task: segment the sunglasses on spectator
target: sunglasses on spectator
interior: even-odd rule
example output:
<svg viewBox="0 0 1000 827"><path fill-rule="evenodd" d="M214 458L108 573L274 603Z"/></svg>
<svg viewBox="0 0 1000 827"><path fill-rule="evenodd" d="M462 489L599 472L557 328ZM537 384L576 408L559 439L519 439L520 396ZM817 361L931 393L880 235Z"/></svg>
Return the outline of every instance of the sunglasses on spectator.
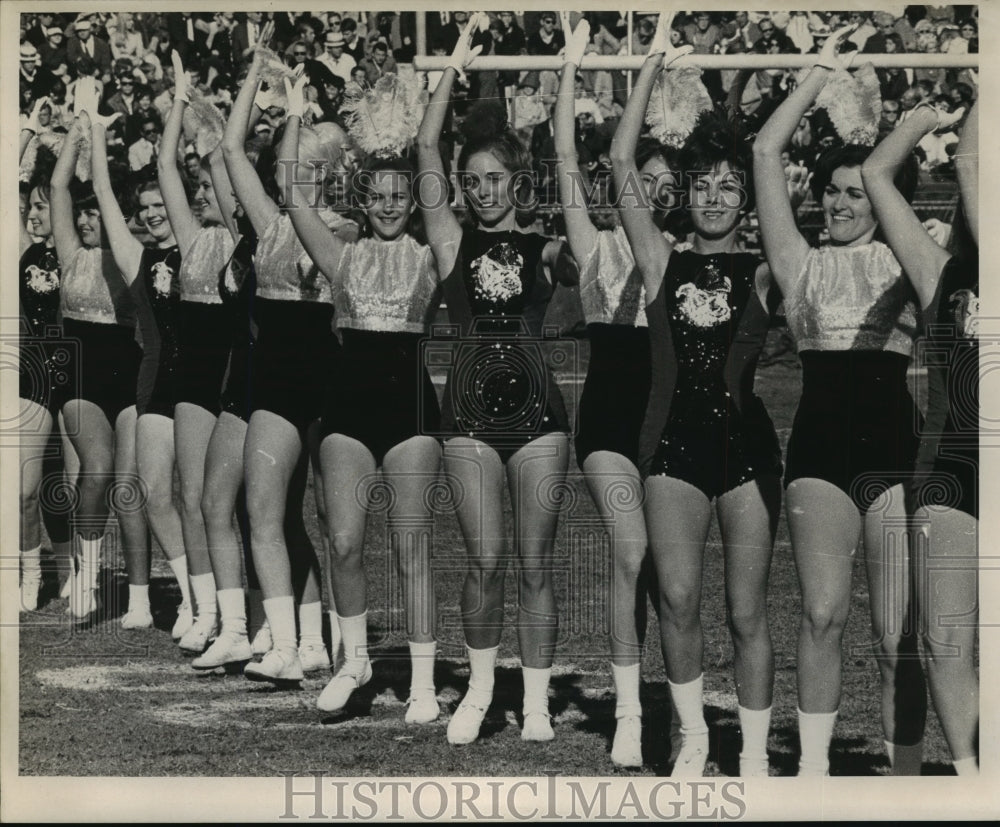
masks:
<svg viewBox="0 0 1000 827"><path fill-rule="evenodd" d="M761 26L759 31L763 34L766 34L770 33L774 31L773 27L769 27Z"/></svg>
<svg viewBox="0 0 1000 827"><path fill-rule="evenodd" d="M145 136L150 136L155 135L157 131L155 127L153 128L147 128L142 130L142 134Z"/></svg>
<svg viewBox="0 0 1000 827"><path fill-rule="evenodd" d="M309 52L303 51L295 51L294 50L293 55L297 57L301 56L302 57L306 57L308 53Z"/></svg>

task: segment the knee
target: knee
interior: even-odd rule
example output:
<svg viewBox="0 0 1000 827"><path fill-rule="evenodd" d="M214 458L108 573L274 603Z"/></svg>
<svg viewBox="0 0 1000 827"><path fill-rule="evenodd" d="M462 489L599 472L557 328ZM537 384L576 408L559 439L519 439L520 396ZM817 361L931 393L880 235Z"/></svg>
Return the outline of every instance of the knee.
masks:
<svg viewBox="0 0 1000 827"><path fill-rule="evenodd" d="M181 495L181 503L185 519L191 519L202 520L202 486L192 484L182 486Z"/></svg>
<svg viewBox="0 0 1000 827"><path fill-rule="evenodd" d="M234 504L231 497L222 492L215 486L207 485L201 496L200 505L201 512L206 525L219 526L231 526L234 508Z"/></svg>
<svg viewBox="0 0 1000 827"><path fill-rule="evenodd" d="M469 577L481 583L484 588L489 589L499 588L506 574L506 561L498 554L490 555L481 555L470 561L468 572Z"/></svg>
<svg viewBox="0 0 1000 827"><path fill-rule="evenodd" d="M529 600L552 591L552 579L550 570L535 568L529 569L521 568L519 572L519 582L523 600Z"/></svg>
<svg viewBox="0 0 1000 827"><path fill-rule="evenodd" d="M756 601L740 601L732 604L727 610L727 623L733 639L737 641L745 641L753 638L766 631L767 626L766 617L766 606Z"/></svg>
<svg viewBox="0 0 1000 827"><path fill-rule="evenodd" d="M846 625L847 615L847 608L828 602L805 605L803 615L803 627L810 636L815 639L826 639L833 638L841 640Z"/></svg>
<svg viewBox="0 0 1000 827"><path fill-rule="evenodd" d="M333 533L330 544L332 558L334 565L342 566L347 565L360 565L363 547L363 537L355 533Z"/></svg>
<svg viewBox="0 0 1000 827"><path fill-rule="evenodd" d="M172 483L165 483L159 480L152 479L146 481L147 498L146 503L147 512L156 515L164 514L169 512L174 509Z"/></svg>
<svg viewBox="0 0 1000 827"><path fill-rule="evenodd" d="M660 604L663 615L678 624L687 626L697 622L699 610L699 603L698 596L689 589L674 586L660 589Z"/></svg>
<svg viewBox="0 0 1000 827"><path fill-rule="evenodd" d="M30 518L37 515L40 502L38 489L27 490L22 488L20 495L20 509L22 518L26 516Z"/></svg>

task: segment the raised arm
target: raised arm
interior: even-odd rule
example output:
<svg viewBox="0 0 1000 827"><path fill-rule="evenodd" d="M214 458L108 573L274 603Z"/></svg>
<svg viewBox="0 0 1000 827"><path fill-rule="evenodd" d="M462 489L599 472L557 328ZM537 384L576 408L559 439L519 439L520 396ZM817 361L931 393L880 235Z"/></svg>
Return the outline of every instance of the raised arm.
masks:
<svg viewBox="0 0 1000 827"><path fill-rule="evenodd" d="M50 220L56 253L62 267L66 268L76 253L82 246L75 224L70 186L79 153L79 144L83 135L82 126L77 116L67 134L51 176Z"/></svg>
<svg viewBox="0 0 1000 827"><path fill-rule="evenodd" d="M303 93L307 78L302 75L294 85L285 80L288 103L288 116L283 137L278 148L278 163L283 165L286 190L285 199L285 208L304 249L331 283L335 282L345 242L329 229L320 217L314 205L295 195L294 183L298 178L299 144L299 133L304 107Z"/></svg>
<svg viewBox="0 0 1000 827"><path fill-rule="evenodd" d="M137 277L144 248L142 244L132 233L127 224L112 187L109 173L106 146L106 124L110 119L95 115L91 120L92 150L91 158L93 185L101 213L101 218L117 266L126 283L130 285ZM81 120L86 128L87 116L82 115Z"/></svg>
<svg viewBox="0 0 1000 827"><path fill-rule="evenodd" d="M788 144L798 124L825 84L832 71L843 65L837 55L840 43L855 27L844 27L828 38L813 68L806 77L768 119L756 137L753 148L756 202L764 250L777 284L785 292L800 269L809 250L808 243L798 230L781 161L781 153Z"/></svg>
<svg viewBox="0 0 1000 827"><path fill-rule="evenodd" d="M455 79L481 50L481 46L471 47L471 40L481 18L481 12L471 16L460 36L450 61L426 107L416 141L418 169L419 173L417 195L424 219L425 230L434 256L439 277L444 278L453 268L462 234L461 227L450 207L447 178L439 146Z"/></svg>
<svg viewBox="0 0 1000 827"><path fill-rule="evenodd" d="M178 54L176 50L172 52L175 80L173 104L165 124L157 162L158 178L167 213L182 256L186 255L200 226L191 209L177 164L177 154L182 128L184 110L188 103L187 80Z"/></svg>
<svg viewBox="0 0 1000 827"><path fill-rule="evenodd" d="M894 183L894 179L901 166L922 138L939 127L939 114L932 106L920 106L913 110L907 119L895 127L873 151L863 164L862 173L865 189L886 240L903 269L913 284L923 308L928 307L933 300L942 269L949 257L948 253L934 241ZM957 121L955 117L945 115L948 122Z"/></svg>
<svg viewBox="0 0 1000 827"><path fill-rule="evenodd" d="M208 156L210 173L213 188L218 202L224 225L235 242L240 235L235 215L237 202L224 160L220 143Z"/></svg>
<svg viewBox="0 0 1000 827"><path fill-rule="evenodd" d="M961 132L959 144L956 149L955 164L965 215L969 229L977 245L979 244L978 226L979 208L979 189L978 185L979 169L978 144L978 113L979 105L978 100L974 104Z"/></svg>
<svg viewBox="0 0 1000 827"><path fill-rule="evenodd" d="M570 29L569 12L562 11L560 15L567 42L554 116L554 141L557 159L556 167L559 191L566 227L566 234L570 249L577 262L582 265L593 249L597 240L597 231L589 217L585 193L578 163L575 141L575 101L574 91L576 71L588 42L590 27L586 19L581 19L575 31Z"/></svg>
<svg viewBox="0 0 1000 827"><path fill-rule="evenodd" d="M263 232L279 212L277 205L267 195L257 173L245 152L245 143L254 107L254 100L260 80L260 71L264 53L258 50L254 54L247 76L239 92L226 125L221 145L222 154L232 187L246 214L258 235ZM274 24L269 21L262 29L260 43L267 44L273 32Z"/></svg>
<svg viewBox="0 0 1000 827"><path fill-rule="evenodd" d="M618 194L621 219L637 265L642 273L647 299L652 300L659 291L666 265L673 247L656 226L635 160L636 148L655 80L662 68L692 50L689 45L676 50L670 43L669 35L673 14L665 12L660 14L656 32L650 46L650 52L639 74L613 139L610 154L614 179Z"/></svg>
<svg viewBox="0 0 1000 827"><path fill-rule="evenodd" d="M39 120L40 112L50 101L48 96L41 97L33 104L32 109L26 121L21 127L19 134L19 161L22 159L26 149L31 140L41 131Z"/></svg>

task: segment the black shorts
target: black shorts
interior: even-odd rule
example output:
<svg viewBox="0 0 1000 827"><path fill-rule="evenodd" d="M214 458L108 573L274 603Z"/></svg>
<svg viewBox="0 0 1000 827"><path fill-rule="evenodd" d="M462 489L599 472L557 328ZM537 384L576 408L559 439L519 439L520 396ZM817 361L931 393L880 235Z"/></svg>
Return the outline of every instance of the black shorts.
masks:
<svg viewBox="0 0 1000 827"><path fill-rule="evenodd" d="M19 345L19 397L39 405L55 415L61 408L73 386L72 371L77 369L78 360L74 358L76 343L68 342L63 335L57 333L58 329L55 325L51 329L53 335L47 338L41 338L22 336Z"/></svg>
<svg viewBox="0 0 1000 827"><path fill-rule="evenodd" d="M78 345L72 349L75 358L68 368L72 386L66 400L83 399L100 407L112 427L122 411L136 403L137 379L143 351L135 340L135 328L116 324L106 324L64 319L63 327L66 338L77 340Z"/></svg>
<svg viewBox="0 0 1000 827"><path fill-rule="evenodd" d="M327 391L322 419L322 437L337 433L359 440L370 450L378 466L382 465L386 453L398 444L418 435L437 435L440 428L440 409L435 389L420 359L420 333L380 332L343 329L343 344L336 374Z"/></svg>
<svg viewBox="0 0 1000 827"><path fill-rule="evenodd" d="M889 488L901 484L908 489L912 484L922 422L906 384L906 375L910 359L904 355L878 351L807 351L800 354L803 367L803 390L788 446L785 486L800 478L814 478L828 481L843 490L861 511L865 511Z"/></svg>
<svg viewBox="0 0 1000 827"><path fill-rule="evenodd" d="M179 308L180 328L179 342L180 376L177 401L197 405L217 416L221 410L221 390L229 360L230 336L227 311L222 304L216 304L182 301Z"/></svg>
<svg viewBox="0 0 1000 827"><path fill-rule="evenodd" d="M231 351L226 375L223 386L221 402L222 411L228 413L248 422L253 409L252 383L254 348L252 342L247 342L238 347L234 347Z"/></svg>

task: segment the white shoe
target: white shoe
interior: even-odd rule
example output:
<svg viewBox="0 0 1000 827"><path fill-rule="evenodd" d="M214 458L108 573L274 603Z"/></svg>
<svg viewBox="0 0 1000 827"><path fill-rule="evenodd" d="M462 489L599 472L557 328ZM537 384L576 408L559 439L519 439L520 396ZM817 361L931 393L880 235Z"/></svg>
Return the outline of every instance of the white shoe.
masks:
<svg viewBox="0 0 1000 827"><path fill-rule="evenodd" d="M745 759L740 756L739 765L739 774L741 778L760 777L769 777L769 765L767 758L761 759L757 758L751 759Z"/></svg>
<svg viewBox="0 0 1000 827"><path fill-rule="evenodd" d="M281 650L277 649L271 649L260 662L248 664L244 670L244 676L253 681L262 681L280 684L286 682L297 682L302 680L304 676L296 649Z"/></svg>
<svg viewBox="0 0 1000 827"><path fill-rule="evenodd" d="M330 668L330 659L325 647L326 646L311 644L300 645L298 650L300 662L304 673L308 673L322 670Z"/></svg>
<svg viewBox="0 0 1000 827"><path fill-rule="evenodd" d="M272 639L269 625L266 621L258 630L251 643L252 655L266 655L273 647Z"/></svg>
<svg viewBox="0 0 1000 827"><path fill-rule="evenodd" d="M540 711L525 713L521 736L522 741L532 741L539 742L554 740L554 732L552 728L550 716L547 712Z"/></svg>
<svg viewBox="0 0 1000 827"><path fill-rule="evenodd" d="M361 673L348 672L343 669L332 678L322 692L317 700L317 706L320 710L328 712L336 712L342 710L355 690L369 682L372 676L372 669L370 660L365 660Z"/></svg>
<svg viewBox="0 0 1000 827"><path fill-rule="evenodd" d="M705 733L701 735L684 736L684 740L670 777L675 778L698 778L703 777L708 755L708 735Z"/></svg>
<svg viewBox="0 0 1000 827"><path fill-rule="evenodd" d="M617 719L615 734L611 754L611 760L615 765L625 767L641 767L643 762L641 744L642 724L641 717L637 715L628 715Z"/></svg>
<svg viewBox="0 0 1000 827"><path fill-rule="evenodd" d="M97 585L86 587L83 580L79 576L74 582L70 597L70 613L80 624L87 621L98 612L100 605Z"/></svg>
<svg viewBox="0 0 1000 827"><path fill-rule="evenodd" d="M20 600L21 598L20 611L31 612L36 610L38 606L38 597L41 585L41 574L33 575L22 575L20 590Z"/></svg>
<svg viewBox="0 0 1000 827"><path fill-rule="evenodd" d="M199 616L178 642L178 647L183 651L198 654L203 654L210 642L217 637L218 621L217 615Z"/></svg>
<svg viewBox="0 0 1000 827"><path fill-rule="evenodd" d="M222 632L206 651L191 662L193 668L199 670L208 670L223 667L229 664L251 661L252 655L250 644L246 634L230 632Z"/></svg>
<svg viewBox="0 0 1000 827"><path fill-rule="evenodd" d="M182 602L178 608L176 620L171 632L172 639L177 642L186 634L191 627L194 621L192 609L190 603L186 602Z"/></svg>
<svg viewBox="0 0 1000 827"><path fill-rule="evenodd" d="M75 566L71 564L71 570L69 575L62 585L59 594L60 599L69 599L72 592L74 582L77 576Z"/></svg>
<svg viewBox="0 0 1000 827"><path fill-rule="evenodd" d="M479 706L478 702L469 700L468 694L462 701L450 719L447 730L447 739L449 743L457 745L470 744L477 739L490 702L487 702L485 706Z"/></svg>
<svg viewBox="0 0 1000 827"><path fill-rule="evenodd" d="M146 629L153 627L153 618L148 608L138 608L134 609L130 608L121 619L121 628L125 630Z"/></svg>
<svg viewBox="0 0 1000 827"><path fill-rule="evenodd" d="M434 722L440 716L440 708L434 690L430 689L412 691L407 701L407 710L405 716L405 722L409 724L420 724Z"/></svg>

